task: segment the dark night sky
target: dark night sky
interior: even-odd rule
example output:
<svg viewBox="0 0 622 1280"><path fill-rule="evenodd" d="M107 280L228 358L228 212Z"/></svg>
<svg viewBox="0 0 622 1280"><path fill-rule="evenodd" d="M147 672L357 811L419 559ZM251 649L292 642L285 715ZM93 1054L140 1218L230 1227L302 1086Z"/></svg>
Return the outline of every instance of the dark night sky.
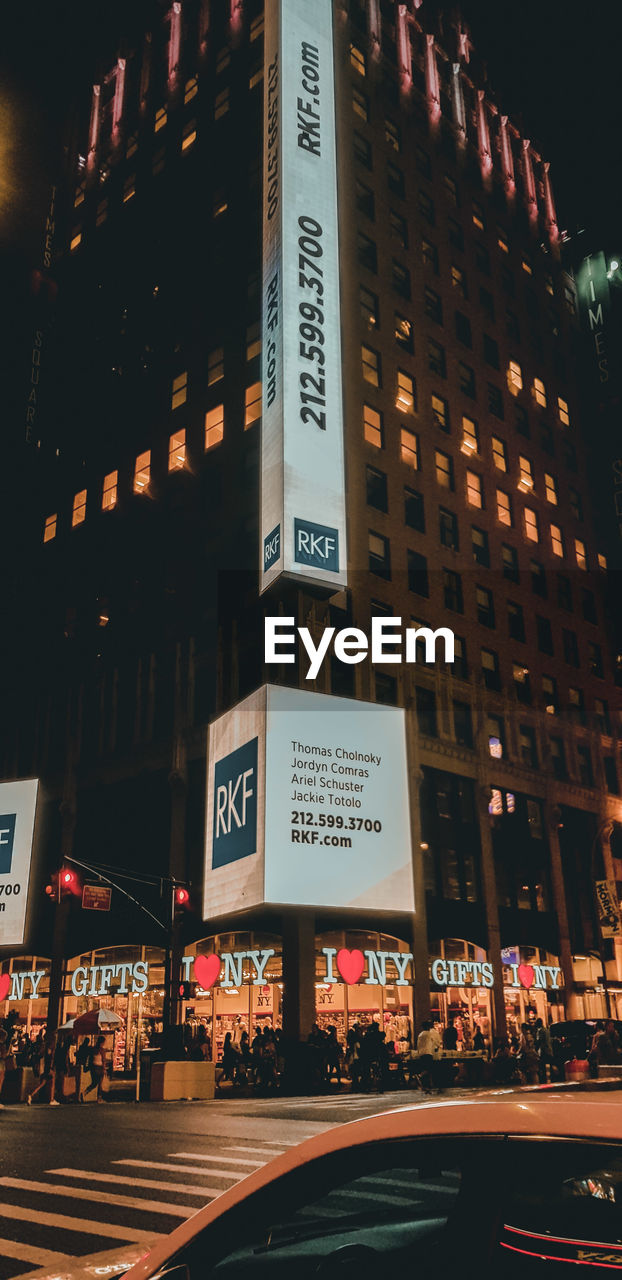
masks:
<svg viewBox="0 0 622 1280"><path fill-rule="evenodd" d="M524 131L551 161L560 224L572 232L583 225L591 242L622 253L622 183L620 179L622 116L619 104L622 73L622 5L611 0L594 0L579 7L575 0L462 0L462 10L471 28L474 44L487 63L490 84L510 117L522 119ZM124 17L139 22L144 0L19 0L3 16L5 38L0 56L0 241L36 254L57 148L58 126L74 90L87 89L98 52L111 59L115 48L115 37ZM424 0L424 7L442 7L441 0Z"/></svg>

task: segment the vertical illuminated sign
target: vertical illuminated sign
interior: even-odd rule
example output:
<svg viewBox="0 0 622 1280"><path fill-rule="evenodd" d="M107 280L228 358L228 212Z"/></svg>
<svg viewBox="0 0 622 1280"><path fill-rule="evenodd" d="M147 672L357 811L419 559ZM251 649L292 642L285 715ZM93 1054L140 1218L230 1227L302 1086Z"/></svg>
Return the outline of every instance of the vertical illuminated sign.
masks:
<svg viewBox="0 0 622 1280"><path fill-rule="evenodd" d="M332 0L267 0L265 31L265 105L263 247L263 386L261 481L261 576L263 591L282 573L338 589L346 585L347 563L340 318Z"/></svg>

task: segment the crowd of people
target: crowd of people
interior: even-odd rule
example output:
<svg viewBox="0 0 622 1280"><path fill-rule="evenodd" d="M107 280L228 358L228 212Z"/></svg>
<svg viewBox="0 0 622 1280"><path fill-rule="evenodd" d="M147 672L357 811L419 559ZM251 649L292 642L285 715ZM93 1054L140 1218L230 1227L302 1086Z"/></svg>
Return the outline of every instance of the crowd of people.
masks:
<svg viewBox="0 0 622 1280"><path fill-rule="evenodd" d="M28 1105L41 1093L47 1096L50 1105L56 1106L69 1095L81 1103L95 1090L97 1102L103 1102L104 1083L106 1078L108 1053L104 1036L92 1037L86 1036L77 1041L71 1033L62 1031L49 1035L41 1029L30 1035L18 1025L18 1014L10 1013L0 1025L0 1093L4 1082L5 1074L25 1067L30 1069L35 1082L26 1097ZM71 1081L73 1088L66 1090L65 1080Z"/></svg>

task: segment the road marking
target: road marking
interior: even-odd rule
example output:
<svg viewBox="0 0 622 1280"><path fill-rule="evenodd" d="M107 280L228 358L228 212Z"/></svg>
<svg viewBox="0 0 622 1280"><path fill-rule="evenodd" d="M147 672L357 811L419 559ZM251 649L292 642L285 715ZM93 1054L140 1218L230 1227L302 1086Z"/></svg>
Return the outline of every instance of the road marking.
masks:
<svg viewBox="0 0 622 1280"><path fill-rule="evenodd" d="M0 1186L14 1189L46 1194L63 1195L70 1198L93 1201L96 1197L98 1203L141 1210L156 1214L165 1214L186 1219L193 1210L181 1206L162 1202L115 1194L94 1189L81 1188L53 1183L45 1183L10 1177L0 1177Z"/></svg>
<svg viewBox="0 0 622 1280"><path fill-rule="evenodd" d="M125 1184L140 1188L147 1188L151 1190L173 1191L186 1195L201 1197L213 1198L222 1193L222 1188L216 1189L197 1184L179 1183L127 1176L66 1168L58 1168L44 1171L52 1175L116 1184ZM72 1188L68 1186L67 1190L71 1192Z"/></svg>
<svg viewBox="0 0 622 1280"><path fill-rule="evenodd" d="M186 1174L194 1174L206 1177L214 1177L227 1178L234 1182L239 1181L248 1174L244 1171L237 1171L207 1168L203 1166L195 1166L174 1164L165 1162L146 1161L137 1159L126 1159L111 1161L111 1164L166 1171L180 1172Z"/></svg>
<svg viewBox="0 0 622 1280"><path fill-rule="evenodd" d="M29 1263L39 1267L52 1266L59 1266L59 1264L67 1261L67 1255L62 1253L44 1249L26 1243L0 1238L0 1257L6 1257Z"/></svg>
<svg viewBox="0 0 622 1280"><path fill-rule="evenodd" d="M251 1160L246 1158L228 1157L219 1153L215 1154L202 1154L194 1152L178 1152L174 1153L168 1153L171 1158L186 1159L192 1159L207 1162L216 1160L222 1163L241 1165L246 1165L255 1168L261 1167L264 1161Z"/></svg>
<svg viewBox="0 0 622 1280"><path fill-rule="evenodd" d="M249 1146L237 1146L231 1145L227 1147L227 1151L240 1151L248 1153L253 1153L265 1156L271 1158L277 1155L286 1153L285 1152L289 1148L280 1146L271 1149L267 1149Z"/></svg>
<svg viewBox="0 0 622 1280"><path fill-rule="evenodd" d="M11 1205L0 1202L0 1217L32 1223L34 1218L38 1226L61 1228L68 1231L115 1239L120 1242L127 1241L147 1242L164 1238L168 1233L135 1229L118 1225L67 1216L60 1214L38 1211L34 1215L32 1207L27 1208L16 1205Z"/></svg>

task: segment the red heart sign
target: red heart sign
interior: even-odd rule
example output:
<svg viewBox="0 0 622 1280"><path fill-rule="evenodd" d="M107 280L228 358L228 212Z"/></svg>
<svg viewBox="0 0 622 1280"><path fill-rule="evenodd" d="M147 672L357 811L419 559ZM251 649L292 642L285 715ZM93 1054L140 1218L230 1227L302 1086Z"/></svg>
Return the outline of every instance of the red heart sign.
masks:
<svg viewBox="0 0 622 1280"><path fill-rule="evenodd" d="M338 970L345 982L349 985L356 984L361 976L363 972L365 961L363 953L358 948L351 951L345 948L339 950L337 954L336 961Z"/></svg>
<svg viewBox="0 0 622 1280"><path fill-rule="evenodd" d="M219 956L215 954L208 955L210 956L199 955L195 958L194 965L194 969L197 980L202 988L206 990L212 987L216 981L220 973L221 965L221 960Z"/></svg>
<svg viewBox="0 0 622 1280"><path fill-rule="evenodd" d="M518 977L521 984L524 988L529 989L533 986L535 975L533 967L528 964L521 964L518 968Z"/></svg>
<svg viewBox="0 0 622 1280"><path fill-rule="evenodd" d="M0 1002L4 1001L7 997L11 984L11 978L10 974L0 975Z"/></svg>

